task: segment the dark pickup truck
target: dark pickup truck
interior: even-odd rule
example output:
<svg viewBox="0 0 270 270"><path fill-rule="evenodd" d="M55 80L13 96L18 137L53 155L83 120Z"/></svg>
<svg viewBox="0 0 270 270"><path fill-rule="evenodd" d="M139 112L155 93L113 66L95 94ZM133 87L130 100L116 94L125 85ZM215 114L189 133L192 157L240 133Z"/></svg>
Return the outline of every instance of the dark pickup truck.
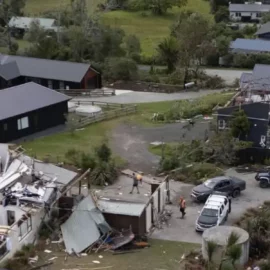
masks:
<svg viewBox="0 0 270 270"><path fill-rule="evenodd" d="M270 187L270 174L269 170L263 170L259 172L258 172L255 177L255 180L258 181L261 188L266 188Z"/></svg>
<svg viewBox="0 0 270 270"><path fill-rule="evenodd" d="M246 182L243 180L235 177L227 176L219 176L221 177L217 177L210 179L206 180L204 183L197 186L193 188L191 195L191 197L195 200L199 202L205 202L210 194L217 191L220 192L224 192L228 194L233 197L236 197L240 195L241 191L245 190L246 188Z"/></svg>

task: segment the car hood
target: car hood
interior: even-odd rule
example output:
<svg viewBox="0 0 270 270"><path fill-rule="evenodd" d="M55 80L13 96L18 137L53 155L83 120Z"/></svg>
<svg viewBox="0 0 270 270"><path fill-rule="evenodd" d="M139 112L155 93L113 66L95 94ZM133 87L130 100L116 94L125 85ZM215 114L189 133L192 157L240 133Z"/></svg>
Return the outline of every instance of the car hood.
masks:
<svg viewBox="0 0 270 270"><path fill-rule="evenodd" d="M207 187L203 184L202 184L200 185L199 185L193 188L193 192L194 191L198 193L211 193L212 191L213 190Z"/></svg>
<svg viewBox="0 0 270 270"><path fill-rule="evenodd" d="M199 216L198 220L198 224L199 223L207 225L216 225L218 220L218 217L203 216Z"/></svg>
<svg viewBox="0 0 270 270"><path fill-rule="evenodd" d="M267 172L259 172L261 173L257 173L257 177L268 177L269 175L269 173Z"/></svg>

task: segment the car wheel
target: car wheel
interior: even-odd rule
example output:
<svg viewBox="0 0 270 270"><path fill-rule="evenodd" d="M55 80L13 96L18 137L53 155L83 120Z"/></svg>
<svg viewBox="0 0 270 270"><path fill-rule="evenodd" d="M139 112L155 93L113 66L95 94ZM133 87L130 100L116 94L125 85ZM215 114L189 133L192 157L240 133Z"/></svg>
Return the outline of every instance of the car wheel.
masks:
<svg viewBox="0 0 270 270"><path fill-rule="evenodd" d="M260 184L259 184L261 188L266 188L270 185L268 185L268 181L266 180L260 180Z"/></svg>
<svg viewBox="0 0 270 270"><path fill-rule="evenodd" d="M234 198L235 198L239 196L240 194L240 189L235 189L234 191L233 189L232 196Z"/></svg>

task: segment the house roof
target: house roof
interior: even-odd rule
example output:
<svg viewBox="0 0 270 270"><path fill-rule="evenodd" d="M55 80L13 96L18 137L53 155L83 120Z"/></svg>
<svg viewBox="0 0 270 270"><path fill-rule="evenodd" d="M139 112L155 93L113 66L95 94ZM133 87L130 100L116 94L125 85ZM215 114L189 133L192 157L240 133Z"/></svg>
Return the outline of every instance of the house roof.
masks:
<svg viewBox="0 0 270 270"><path fill-rule="evenodd" d="M135 203L122 201L110 200L104 200L100 199L97 203L99 209L104 213L117 214L121 215L134 216L140 216L142 213L145 207L145 204L141 203Z"/></svg>
<svg viewBox="0 0 270 270"><path fill-rule="evenodd" d="M249 83L253 81L253 74L251 73L243 72L240 78L240 87L242 88L249 84Z"/></svg>
<svg viewBox="0 0 270 270"><path fill-rule="evenodd" d="M53 90L32 82L30 82L21 85L1 90L0 91L0 120L6 119L32 111L55 104L62 102L70 100L71 98L54 90Z"/></svg>
<svg viewBox="0 0 270 270"><path fill-rule="evenodd" d="M81 82L86 73L91 66L90 64L82 63L70 62L54 60L35 58L19 56L0 55L0 76L7 80L13 79L19 76L23 76L55 80L64 81L77 82Z"/></svg>
<svg viewBox="0 0 270 270"><path fill-rule="evenodd" d="M229 4L229 11L232 12L266 12L270 11L270 5L258 4Z"/></svg>
<svg viewBox="0 0 270 270"><path fill-rule="evenodd" d="M251 52L270 52L270 41L266 40L256 39L245 39L239 38L230 43L230 48L232 51L234 53L246 51Z"/></svg>
<svg viewBox="0 0 270 270"><path fill-rule="evenodd" d="M10 28L11 27L23 29L29 29L33 21L38 21L41 27L42 27L46 29L54 29L56 19L45 18L41 18L25 17L21 17L15 16L11 18L8 24Z"/></svg>
<svg viewBox="0 0 270 270"><path fill-rule="evenodd" d="M263 24L258 30L255 34L255 35L259 35L263 34L268 33L270 32L270 22L266 22L268 23Z"/></svg>

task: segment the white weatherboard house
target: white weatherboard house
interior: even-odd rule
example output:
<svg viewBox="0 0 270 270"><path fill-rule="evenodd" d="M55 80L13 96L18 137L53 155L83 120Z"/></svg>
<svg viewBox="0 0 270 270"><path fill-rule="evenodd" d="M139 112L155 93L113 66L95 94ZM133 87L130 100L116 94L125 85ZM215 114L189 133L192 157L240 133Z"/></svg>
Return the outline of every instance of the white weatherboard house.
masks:
<svg viewBox="0 0 270 270"><path fill-rule="evenodd" d="M263 4L260 2L255 2L255 3L235 4L229 4L229 8L230 16L231 20L236 21L241 21L245 22L254 21L260 21L263 14L264 13L266 13L270 11L270 5Z"/></svg>
<svg viewBox="0 0 270 270"><path fill-rule="evenodd" d="M40 225L43 219L46 219L49 207L58 199L60 194L64 188L75 180L77 173L59 167L49 163L35 160L25 155L20 151L10 150L7 144L0 144L0 262L11 257L26 244L33 244L37 238Z"/></svg>

